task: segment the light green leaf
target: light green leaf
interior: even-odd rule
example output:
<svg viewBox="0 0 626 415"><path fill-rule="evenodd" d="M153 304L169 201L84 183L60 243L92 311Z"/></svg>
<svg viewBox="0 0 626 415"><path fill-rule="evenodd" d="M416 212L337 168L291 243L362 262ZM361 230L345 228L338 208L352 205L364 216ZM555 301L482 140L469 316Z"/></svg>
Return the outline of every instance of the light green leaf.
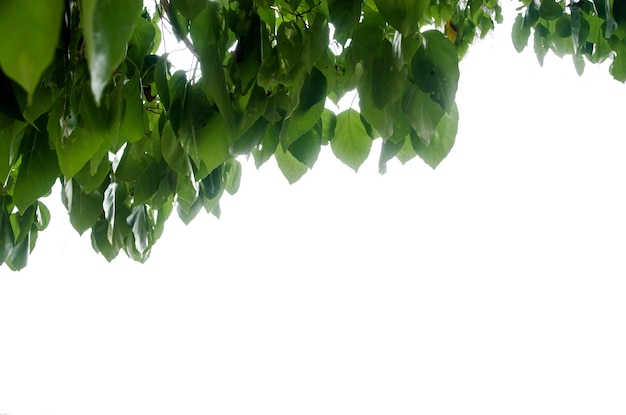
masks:
<svg viewBox="0 0 626 415"><path fill-rule="evenodd" d="M457 52L452 44L441 32L434 30L423 32L423 41L421 46L416 52L412 61L412 70L414 81L420 89L430 95L431 99L440 104L444 110L450 111L454 103L459 79L458 57Z"/></svg>
<svg viewBox="0 0 626 415"><path fill-rule="evenodd" d="M530 34L530 28L524 27L524 19L522 15L518 14L513 24L512 29L512 38L513 44L517 52L520 53L524 50L527 45Z"/></svg>
<svg viewBox="0 0 626 415"><path fill-rule="evenodd" d="M297 182L308 170L307 166L292 155L289 151L285 151L281 145L279 145L275 153L275 157L279 168L290 184Z"/></svg>
<svg viewBox="0 0 626 415"><path fill-rule="evenodd" d="M99 103L104 89L109 82L115 70L122 62L126 55L127 45L132 35L136 19L141 10L142 0L81 0L81 22L85 39L87 56L91 82L91 89L97 103Z"/></svg>
<svg viewBox="0 0 626 415"><path fill-rule="evenodd" d="M0 38L0 65L7 76L16 81L31 96L37 88L43 73L53 60L62 24L62 18L65 5L63 0L1 0L0 5L0 27L2 31Z"/></svg>
<svg viewBox="0 0 626 415"><path fill-rule="evenodd" d="M427 146L415 133L411 133L411 142L416 153L433 169L437 167L444 158L448 155L454 144L458 126L458 111L455 104L450 113L446 113L438 124L435 133Z"/></svg>
<svg viewBox="0 0 626 415"><path fill-rule="evenodd" d="M360 118L360 114L353 109L349 109L340 113L337 117L337 121L334 139L330 142L332 151L338 159L356 171L367 158L370 152L372 141L367 132Z"/></svg>

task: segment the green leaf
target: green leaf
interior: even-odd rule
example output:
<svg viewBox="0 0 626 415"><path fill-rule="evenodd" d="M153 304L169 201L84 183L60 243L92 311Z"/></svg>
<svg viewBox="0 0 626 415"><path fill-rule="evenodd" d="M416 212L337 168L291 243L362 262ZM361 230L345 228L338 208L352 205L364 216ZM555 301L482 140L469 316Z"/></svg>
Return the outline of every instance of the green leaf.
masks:
<svg viewBox="0 0 626 415"><path fill-rule="evenodd" d="M128 217L126 221L131 228L133 237L134 247L138 252L142 256L146 254L151 246L152 245L151 234L150 230L152 227L151 221L146 211L146 205L140 205L134 207L131 213Z"/></svg>
<svg viewBox="0 0 626 415"><path fill-rule="evenodd" d="M13 270L19 270L23 269L27 265L30 252L30 247L31 243L30 238L30 232L28 232L24 240L16 244L5 261L9 268Z"/></svg>
<svg viewBox="0 0 626 415"><path fill-rule="evenodd" d="M120 126L120 133L124 136L125 140L132 143L138 141L144 137L147 125L147 120L144 111L143 99L141 93L139 75L138 73L124 85L123 93L124 107L123 117Z"/></svg>
<svg viewBox="0 0 626 415"><path fill-rule="evenodd" d="M122 62L126 55L127 45L131 38L136 20L141 10L142 0L109 0L105 1L93 0L81 0L81 22L85 39L87 56L91 82L91 89L97 104L101 99L103 90L109 82L115 70Z"/></svg>
<svg viewBox="0 0 626 415"><path fill-rule="evenodd" d="M435 133L437 125L445 113L442 108L427 95L414 85L410 85L407 89L403 98L402 105L403 110L411 126L427 146Z"/></svg>
<svg viewBox="0 0 626 415"><path fill-rule="evenodd" d="M328 5L330 20L335 29L334 39L343 44L349 37L350 39L352 30L358 25L361 14L361 0L328 0Z"/></svg>
<svg viewBox="0 0 626 415"><path fill-rule="evenodd" d="M250 154L259 144L268 126L268 121L264 118L259 118L256 123L232 144L229 150L233 156Z"/></svg>
<svg viewBox="0 0 626 415"><path fill-rule="evenodd" d="M17 96L20 92L24 93L22 88L9 78L0 70L0 95L2 98L0 101L0 114L1 114L14 120L25 121L23 114L23 109Z"/></svg>
<svg viewBox="0 0 626 415"><path fill-rule="evenodd" d="M329 45L329 27L328 22L324 16L320 13L316 13L311 26L306 32L307 37L301 54L302 63L309 73L315 64L323 55Z"/></svg>
<svg viewBox="0 0 626 415"><path fill-rule="evenodd" d="M47 194L58 177L60 173L55 152L51 150L48 144L47 134L44 132L38 132L34 127L29 127L30 130L24 137L21 144L22 160L15 185L13 196L13 202L20 211L23 211L37 201L38 198Z"/></svg>
<svg viewBox="0 0 626 415"><path fill-rule="evenodd" d="M232 158L229 149L233 141L231 132L223 117L218 113L211 117L206 124L198 133L196 144L200 158L209 172L226 161Z"/></svg>
<svg viewBox="0 0 626 415"><path fill-rule="evenodd" d="M171 0L172 5L184 15L188 20L192 21L206 6L208 0Z"/></svg>
<svg viewBox="0 0 626 415"><path fill-rule="evenodd" d="M626 42L622 42L617 45L616 55L610 67L610 71L613 77L617 80L623 83L626 82Z"/></svg>
<svg viewBox="0 0 626 415"><path fill-rule="evenodd" d="M572 35L572 17L568 14L563 14L556 22L555 27L555 31L557 35L564 38L568 37Z"/></svg>
<svg viewBox="0 0 626 415"><path fill-rule="evenodd" d="M240 186L242 172L241 163L234 159L225 164L225 170L224 174L226 177L224 186L224 190L230 194L230 195L234 195L238 190Z"/></svg>
<svg viewBox="0 0 626 415"><path fill-rule="evenodd" d="M562 15L564 11L562 6L558 2L554 0L542 0L539 10L540 17L546 20L553 20L558 19Z"/></svg>
<svg viewBox="0 0 626 415"><path fill-rule="evenodd" d="M397 142L394 142L390 140L383 141L381 148L381 153L379 159L379 174L385 174L387 170L386 163L396 156L400 150L403 146L406 140L402 140Z"/></svg>
<svg viewBox="0 0 626 415"><path fill-rule="evenodd" d="M0 264L2 264L10 254L13 249L14 243L14 235L12 227L9 218L9 213L7 210L7 197L0 197Z"/></svg>
<svg viewBox="0 0 626 415"><path fill-rule="evenodd" d="M279 145L275 153L275 158L279 168L290 184L297 182L308 170L307 166L292 155L289 151L285 151L281 145Z"/></svg>
<svg viewBox="0 0 626 415"><path fill-rule="evenodd" d="M103 142L104 136L96 134L91 135L85 128L80 127L76 127L70 136L55 144L58 160L58 164L64 176L69 179L75 176L87 163L96 154Z"/></svg>
<svg viewBox="0 0 626 415"><path fill-rule="evenodd" d="M292 21L293 22L284 22L278 27L277 36L277 45L276 47L278 55L279 68L281 74L290 74L292 70L302 63L303 40L302 33L296 22Z"/></svg>
<svg viewBox="0 0 626 415"><path fill-rule="evenodd" d="M292 144L289 146L288 151L298 160L310 168L312 168L318 158L321 148L321 139L319 135L315 130L311 129Z"/></svg>
<svg viewBox="0 0 626 415"><path fill-rule="evenodd" d="M448 155L454 144L458 126L458 111L455 104L450 113L446 113L438 124L435 133L427 146L416 134L411 133L411 141L413 148L419 157L427 163L433 169L437 167L444 158Z"/></svg>
<svg viewBox="0 0 626 415"><path fill-rule="evenodd" d="M407 69L403 65L400 70L397 70L390 40L385 39L382 44L381 54L374 59L371 70L368 77L371 84L372 103L378 108L383 109L391 102L397 100L402 94L407 76Z"/></svg>
<svg viewBox="0 0 626 415"><path fill-rule="evenodd" d="M521 53L525 48L528 42L528 39L530 35L530 28L524 27L524 19L522 15L518 14L516 18L512 27L512 40L515 48L518 53Z"/></svg>
<svg viewBox="0 0 626 415"><path fill-rule="evenodd" d="M333 152L337 158L350 167L356 172L361 165L367 158L371 149L372 141L361 121L359 113L352 109L349 109L338 114L334 138L330 143Z"/></svg>
<svg viewBox="0 0 626 415"><path fill-rule="evenodd" d="M171 126L169 121L167 121L164 126L161 136L161 143L162 155L166 162L172 169L180 174L187 176L191 174L191 166L188 155L185 152L177 138Z"/></svg>
<svg viewBox="0 0 626 415"><path fill-rule="evenodd" d="M271 158L277 150L279 139L280 125L272 123L268 125L257 148L253 150L252 154L254 158L257 169Z"/></svg>
<svg viewBox="0 0 626 415"><path fill-rule="evenodd" d="M110 245L118 250L125 245L124 240L131 234L131 230L126 221L127 218L130 214L130 209L126 206L125 201L128 195L124 186L119 183L114 182L109 184L105 191L102 205L107 226L106 239Z"/></svg>
<svg viewBox="0 0 626 415"><path fill-rule="evenodd" d="M1 0L0 5L0 26L2 30L2 36L0 36L0 66L6 75L17 82L30 96L34 93L46 68L52 63L62 24L62 18L65 5L63 0Z"/></svg>
<svg viewBox="0 0 626 415"><path fill-rule="evenodd" d="M128 45L127 53L127 57L135 66L140 72L144 63L144 58L150 53L154 46L156 32L155 25L150 21L141 16L136 18L134 29ZM129 70L129 74L135 72Z"/></svg>
<svg viewBox="0 0 626 415"><path fill-rule="evenodd" d="M20 156L20 144L25 132L23 128L24 124L17 122L12 122L7 126L0 130L0 184L4 185L13 165L17 162Z"/></svg>
<svg viewBox="0 0 626 415"><path fill-rule="evenodd" d="M155 68L155 81L157 89L161 102L166 110L169 111L170 109L170 100L168 78L167 79L168 71L168 54L162 54L158 59Z"/></svg>
<svg viewBox="0 0 626 415"><path fill-rule="evenodd" d="M103 216L103 196L101 191L95 191L88 194L84 193L76 181L71 179L64 183L63 190L64 202L68 211L70 221L75 230L82 235L88 229L94 226L100 217Z"/></svg>
<svg viewBox="0 0 626 415"><path fill-rule="evenodd" d="M35 225L38 231L44 231L48 226L50 221L51 215L49 210L43 202L39 201L37 204L37 213Z"/></svg>
<svg viewBox="0 0 626 415"><path fill-rule="evenodd" d="M459 79L458 56L456 50L452 44L441 32L434 30L423 32L423 41L421 46L416 52L412 62L412 72L414 81L420 89L430 95L431 99L440 104L443 110L450 111L454 103Z"/></svg>
<svg viewBox="0 0 626 415"><path fill-rule="evenodd" d="M311 72L304 82L300 95L300 101L299 105L291 116L285 122L281 131L281 143L287 148L300 137L312 128L320 118L324 109L326 94L326 79L322 73L317 68L313 68Z"/></svg>
<svg viewBox="0 0 626 415"><path fill-rule="evenodd" d="M429 2L428 0L374 0L375 4L382 15L391 25L405 36L409 36L417 30L420 19Z"/></svg>

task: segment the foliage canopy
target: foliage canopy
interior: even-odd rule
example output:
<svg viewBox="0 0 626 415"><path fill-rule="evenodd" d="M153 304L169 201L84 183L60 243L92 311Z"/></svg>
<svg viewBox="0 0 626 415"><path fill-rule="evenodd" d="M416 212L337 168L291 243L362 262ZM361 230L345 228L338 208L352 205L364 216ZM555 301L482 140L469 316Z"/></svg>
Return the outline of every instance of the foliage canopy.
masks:
<svg viewBox="0 0 626 415"><path fill-rule="evenodd" d="M356 171L369 156L373 140L383 140L378 169L384 174L386 163L395 157L404 162L417 156L434 168L444 159L455 142L459 114L454 100L460 75L458 63L474 40L488 34L503 18L498 0L160 0L151 16L140 0L5 0L0 3L0 163L0 262L18 270L25 266L39 234L49 224L50 214L42 200L59 180L71 224L81 234L89 229L93 248L111 262L121 250L136 261L146 261L173 209L188 224L202 209L219 216L219 202L223 192L236 193L242 175L237 156L252 155L258 168L273 156L290 184L300 179L315 163L322 146L329 145L337 158ZM540 64L549 50L560 56L571 55L577 72L581 75L586 61L597 63L611 58L610 72L618 81L626 81L626 2L609 0L521 0L513 26L512 42L519 52L531 41ZM196 59L196 69L174 71L166 53L158 54L162 30L171 31ZM327 108L328 99L336 103L350 91L358 92L359 106L336 113Z"/></svg>

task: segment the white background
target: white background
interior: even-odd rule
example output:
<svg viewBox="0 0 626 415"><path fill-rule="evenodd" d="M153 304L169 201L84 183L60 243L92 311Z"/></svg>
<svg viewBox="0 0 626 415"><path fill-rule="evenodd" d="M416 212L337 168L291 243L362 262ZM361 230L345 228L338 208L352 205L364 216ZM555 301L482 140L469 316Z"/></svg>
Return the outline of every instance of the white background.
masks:
<svg viewBox="0 0 626 415"><path fill-rule="evenodd" d="M120 258L110 264L92 252L88 235L80 239L71 227L56 194L48 200L54 214L50 228L41 235L28 267L17 274L0 267L0 412L12 415L319 414L624 414L626 410L626 262L626 177L624 119L625 87L610 78L606 67L589 67L582 79L576 76L572 61L549 56L542 70L531 49L518 55L510 42L511 13L495 35L473 46L463 62L458 100L461 120L455 148L435 172L417 158L404 166L392 161L386 176L377 174L378 142L368 162L355 174L325 148L315 168L291 187L271 161L257 172L251 161L246 162L240 193L223 199L221 220L202 214L186 229L174 215L146 266Z"/></svg>

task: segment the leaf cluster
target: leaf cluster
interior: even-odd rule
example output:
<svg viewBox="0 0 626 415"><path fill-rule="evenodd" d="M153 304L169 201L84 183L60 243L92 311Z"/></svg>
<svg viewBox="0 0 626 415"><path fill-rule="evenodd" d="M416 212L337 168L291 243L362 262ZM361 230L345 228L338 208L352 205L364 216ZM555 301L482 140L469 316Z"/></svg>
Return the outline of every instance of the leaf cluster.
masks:
<svg viewBox="0 0 626 415"><path fill-rule="evenodd" d="M454 144L459 116L455 101L460 74L458 63L474 40L485 36L503 18L497 0L159 0L151 16L140 0L5 0L0 3L0 25L7 35L0 38L0 262L15 270L25 267L39 232L46 228L51 216L41 199L58 183L71 224L80 234L89 231L93 248L111 262L121 251L137 261L146 261L173 210L187 224L202 210L219 216L221 195L236 193L241 179L240 157L253 157L257 168L273 158L290 183L297 181L315 164L322 147L328 145L335 156L356 172L370 155L373 140L382 140L378 169L384 174L388 162L395 158L403 163L417 156L434 168L445 158ZM611 0L577 2L566 7L562 1L524 1L513 31L514 45L520 50L535 30L538 57L547 49L600 61L614 52L613 76L626 79L626 65L621 63L624 13ZM177 70L159 48L163 30L171 31L195 59L195 70ZM353 93L359 97L352 107L334 112L332 104Z"/></svg>
<svg viewBox="0 0 626 415"><path fill-rule="evenodd" d="M578 0L574 1L556 0L548 0L534 1L524 0L513 25L512 38L516 51L521 52L527 45L532 32L533 36L533 49L541 65L547 53L551 51L560 57L571 55L577 73L582 76L586 61L595 64L611 59L610 71L614 78L622 82L626 81L626 3L615 0Z"/></svg>

